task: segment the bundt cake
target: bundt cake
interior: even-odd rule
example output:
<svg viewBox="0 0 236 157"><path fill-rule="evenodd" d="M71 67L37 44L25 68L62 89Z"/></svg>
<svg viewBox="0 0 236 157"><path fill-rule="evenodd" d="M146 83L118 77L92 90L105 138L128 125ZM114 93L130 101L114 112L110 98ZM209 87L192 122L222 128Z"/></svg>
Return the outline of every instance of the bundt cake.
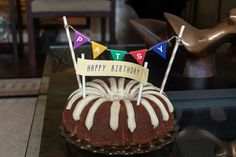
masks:
<svg viewBox="0 0 236 157"><path fill-rule="evenodd" d="M65 130L71 134L75 138L86 141L95 147L105 147L128 146L147 144L154 140L155 140L164 136L174 128L173 106L165 94L161 94L158 88L149 83L143 86L142 96L140 104L137 106L137 99L139 91L140 83L134 80L130 80L123 78L110 78L105 81L98 79L86 83L86 98L82 99L82 89L77 89L69 96L67 104L63 112L63 123Z"/></svg>

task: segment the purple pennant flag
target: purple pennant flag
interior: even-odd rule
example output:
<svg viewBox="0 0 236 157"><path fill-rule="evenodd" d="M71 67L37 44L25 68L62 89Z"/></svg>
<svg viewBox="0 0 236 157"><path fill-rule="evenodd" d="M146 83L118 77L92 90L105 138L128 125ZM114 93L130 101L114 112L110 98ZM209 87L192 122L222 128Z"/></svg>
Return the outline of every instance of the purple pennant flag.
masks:
<svg viewBox="0 0 236 157"><path fill-rule="evenodd" d="M74 34L74 49L79 47L88 42L89 42L89 38L80 33L81 32L76 31Z"/></svg>
<svg viewBox="0 0 236 157"><path fill-rule="evenodd" d="M157 53L158 54L165 59L166 59L166 51L167 41L165 40L166 41L162 41L162 42L155 45L151 48L151 49Z"/></svg>

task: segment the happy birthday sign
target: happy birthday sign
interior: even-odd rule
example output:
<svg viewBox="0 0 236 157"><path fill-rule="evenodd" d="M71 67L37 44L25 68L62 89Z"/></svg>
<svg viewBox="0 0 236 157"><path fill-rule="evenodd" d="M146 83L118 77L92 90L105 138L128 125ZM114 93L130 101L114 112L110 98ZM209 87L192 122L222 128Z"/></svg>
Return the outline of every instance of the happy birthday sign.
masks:
<svg viewBox="0 0 236 157"><path fill-rule="evenodd" d="M80 75L87 76L115 76L124 77L136 80L143 83L144 84L146 84L148 79L149 70L140 65L129 62L121 61L98 60L93 60L83 59L78 58L77 62L76 73Z"/></svg>

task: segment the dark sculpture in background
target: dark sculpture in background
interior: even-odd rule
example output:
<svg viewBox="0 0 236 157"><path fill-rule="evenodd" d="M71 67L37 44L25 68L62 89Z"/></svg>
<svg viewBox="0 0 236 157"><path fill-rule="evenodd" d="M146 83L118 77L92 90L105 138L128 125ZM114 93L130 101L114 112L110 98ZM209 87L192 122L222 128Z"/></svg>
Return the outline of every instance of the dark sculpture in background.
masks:
<svg viewBox="0 0 236 157"><path fill-rule="evenodd" d="M174 15L169 13L164 13L167 23L164 23L163 21L148 19L142 19L132 20L131 23L140 35L141 34L144 41L147 45L153 45L153 44L169 38L173 33L177 34L182 24L186 26L185 31L182 38L183 44L187 51L186 56L186 61L185 66L183 72L183 77L198 78L205 78L214 76L216 71L215 68L215 54L218 47L227 42L232 43L228 50L228 55L236 60L236 8L229 11L229 17L224 20L216 26L210 29L200 30L194 27L182 19ZM172 32L168 31L172 29Z"/></svg>

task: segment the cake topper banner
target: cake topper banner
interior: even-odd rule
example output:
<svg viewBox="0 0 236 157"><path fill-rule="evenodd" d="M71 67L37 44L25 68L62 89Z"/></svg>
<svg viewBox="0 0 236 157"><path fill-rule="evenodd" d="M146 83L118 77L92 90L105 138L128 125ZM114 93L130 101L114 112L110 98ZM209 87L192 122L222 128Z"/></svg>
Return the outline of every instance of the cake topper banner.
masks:
<svg viewBox="0 0 236 157"><path fill-rule="evenodd" d="M90 41L88 37L87 37L81 33L77 31L71 26L70 27L75 31L74 34L74 41L73 39L74 44L74 48L77 48L88 42L90 42L92 46L93 58L94 59L95 59L100 55L107 50L112 52L113 51L114 53L114 50L110 49L107 47L101 44L97 43L93 41ZM163 58L166 59L166 52L167 42L169 42L165 40L160 43L158 43L153 46L149 49L147 49L131 51L128 53L126 52L125 54L131 54L138 63L142 65L144 61L146 53L147 52L151 50L152 50L158 54ZM119 59L115 59L115 58L116 57L112 56L114 60L120 60L120 57ZM122 51L121 49L120 51Z"/></svg>
<svg viewBox="0 0 236 157"><path fill-rule="evenodd" d="M111 76L124 77L136 80L143 83L144 84L146 84L148 79L149 71L148 69L144 67L134 63L122 61L118 61L100 60L94 60L82 59L78 58L77 62L76 73L80 75L89 76Z"/></svg>
<svg viewBox="0 0 236 157"><path fill-rule="evenodd" d="M90 40L89 38L78 31L71 26L67 24L67 28L71 28L74 32L74 37L73 41L74 45L74 49L77 48L78 48L86 43L90 42L92 46L93 58L94 59L95 59L100 55L106 51L104 50L110 51L114 60L120 60L124 59L120 57L116 57L119 55L123 56L128 54L133 56L132 57L141 65L142 65L145 59L146 52L152 50L162 57L162 58L166 59L166 55L167 51L166 52L167 47L167 43L171 40L175 38L176 38L176 36L172 36L170 39L166 40L163 41L152 46L151 48L147 49L130 51L130 52L125 51L121 50L116 50L108 49L108 47ZM115 58L115 53L114 51L121 51L122 55L118 53L118 55L117 53ZM127 53L122 53L125 52Z"/></svg>

